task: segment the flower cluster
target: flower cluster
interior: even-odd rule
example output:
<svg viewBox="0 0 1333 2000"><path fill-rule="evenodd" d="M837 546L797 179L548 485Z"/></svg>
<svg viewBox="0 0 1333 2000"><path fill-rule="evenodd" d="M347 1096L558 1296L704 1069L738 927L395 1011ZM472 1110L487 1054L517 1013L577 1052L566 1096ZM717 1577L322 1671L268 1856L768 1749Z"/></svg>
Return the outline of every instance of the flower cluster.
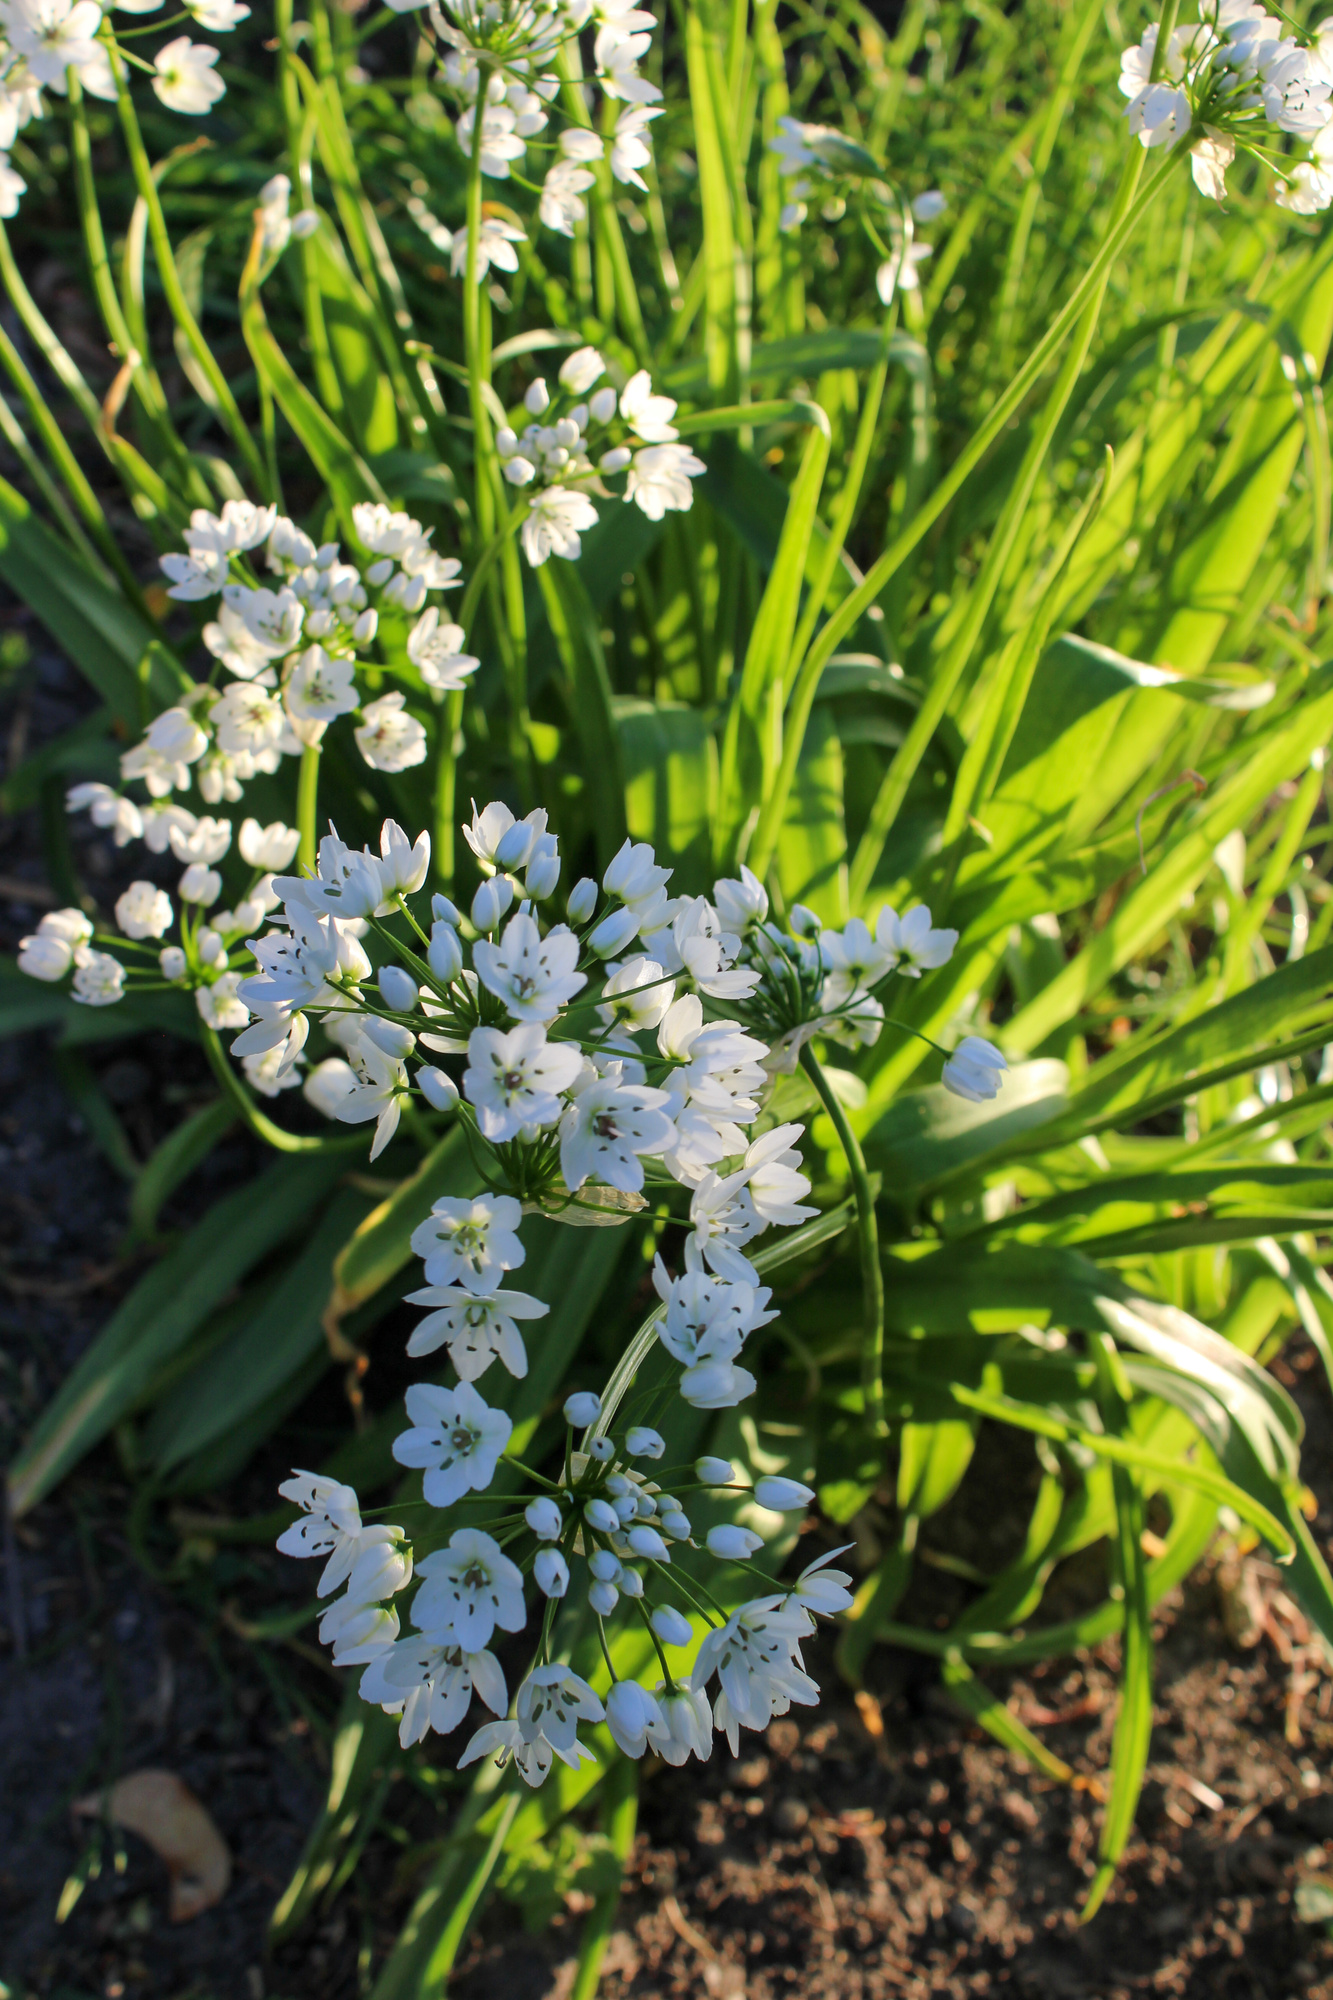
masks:
<svg viewBox="0 0 1333 2000"><path fill-rule="evenodd" d="M609 371L605 358L593 347L582 347L571 354L561 366L554 397L544 377L534 380L524 397L524 412L531 420L520 433L507 425L496 433L496 446L507 482L528 492L529 510L520 528L524 552L531 566L540 566L553 553L574 561L581 553L580 535L595 525L599 517L587 494L611 498L603 479L626 473L624 502L634 502L649 519L660 520L667 511L687 511L692 503L691 481L707 468L677 437L675 400L654 392L648 371L639 369L618 392L610 384L597 388ZM600 433L596 465L588 453L594 431Z"/></svg>
<svg viewBox="0 0 1333 2000"><path fill-rule="evenodd" d="M425 760L426 728L408 708L402 687L369 696L361 682L389 673L434 701L464 686L479 661L463 651L465 633L426 598L459 585L460 563L436 554L421 523L380 503L354 506L353 523L362 549L356 561L346 561L337 542L320 545L271 507L229 500L219 516L197 508L185 533L186 550L161 557L172 598L192 603L218 597L217 617L204 625L201 640L230 680L223 687L204 682L154 718L142 740L121 756L122 780L141 782L154 802L196 786L205 803L239 802L246 781L317 744L338 716L357 715L354 739L365 762L378 771L399 772ZM262 547L271 585L261 583L249 558ZM134 825L127 801L123 824Z"/></svg>
<svg viewBox="0 0 1333 2000"><path fill-rule="evenodd" d="M302 1512L277 1543L284 1554L326 1558L318 1595L346 1586L321 1619L320 1636L338 1666L362 1665L361 1697L399 1718L402 1745L458 1729L468 1717L474 1693L495 1718L474 1731L457 1761L460 1769L485 1756L513 1762L528 1785L540 1785L557 1757L574 1769L594 1754L578 1735L580 1722L604 1723L621 1752L638 1759L650 1747L672 1765L711 1755L715 1730L738 1752L740 1728L763 1730L776 1715L819 1699L799 1650L819 1614L831 1616L851 1603L846 1573L827 1567L837 1549L809 1564L791 1588L745 1601L730 1614L672 1555L702 1547L717 1564L744 1567L764 1544L759 1532L724 1521L696 1542L684 1502L706 1492L743 1496L761 1519L804 1508L813 1494L794 1479L763 1477L750 1488L727 1460L710 1456L652 1479L634 1462L662 1458L665 1440L651 1428L631 1424L619 1441L598 1426L574 1449L573 1426L602 1424L601 1401L584 1392L567 1399L565 1472L553 1481L509 1458L508 1492L491 1496L486 1526L453 1526L446 1543L418 1559L399 1525L363 1527L356 1493L334 1481L299 1471L279 1489ZM422 1471L423 1502L439 1510L488 1493L513 1432L509 1419L463 1382L453 1390L422 1384L407 1392L410 1427L394 1445L399 1462ZM594 1613L609 1674L605 1697L551 1652L556 1608L576 1590ZM616 1673L603 1628L622 1603L650 1634L663 1675L653 1691ZM492 1649L497 1634L520 1634L530 1623L528 1585L542 1616L535 1651L511 1705L504 1670ZM688 1671L673 1670L667 1653L695 1646L700 1625L704 1634ZM416 1578L407 1636L393 1600Z"/></svg>
<svg viewBox="0 0 1333 2000"><path fill-rule="evenodd" d="M26 184L10 164L9 155L19 131L47 114L42 90L67 95L72 70L83 93L113 101L118 94L104 22L114 9L98 0L0 0L0 217L13 217ZM202 116L225 94L225 85L215 70L221 51L181 35L162 46L149 68L154 92L168 110ZM249 16L251 9L239 0L184 0L184 7L198 25L212 33L227 32ZM118 0L117 11L135 14L155 13L165 0Z"/></svg>
<svg viewBox="0 0 1333 2000"><path fill-rule="evenodd" d="M1162 51L1155 23L1121 58L1120 90L1129 100L1125 116L1143 146L1156 148L1189 139L1192 175L1202 193L1219 201L1226 197L1225 175L1239 147L1274 165L1280 179L1277 203L1301 213L1314 213L1333 204L1333 102L1333 40L1322 30L1312 46L1284 33L1283 21L1267 15L1257 0L1202 0L1199 21L1176 28ZM1268 136L1281 133L1312 141L1312 159L1294 165L1266 150Z"/></svg>

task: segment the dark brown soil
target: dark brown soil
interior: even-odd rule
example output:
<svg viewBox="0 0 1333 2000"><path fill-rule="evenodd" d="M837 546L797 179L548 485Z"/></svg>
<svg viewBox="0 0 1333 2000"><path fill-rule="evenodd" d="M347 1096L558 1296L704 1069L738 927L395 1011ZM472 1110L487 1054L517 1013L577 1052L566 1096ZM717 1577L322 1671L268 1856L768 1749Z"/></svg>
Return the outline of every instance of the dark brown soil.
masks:
<svg viewBox="0 0 1333 2000"><path fill-rule="evenodd" d="M1333 1941L1297 1914L1297 1887L1333 1872L1333 1681L1274 1570L1251 1565L1248 1646L1228 1639L1215 1569L1204 1568L1163 1612L1150 1778L1125 1868L1100 1917L1081 1930L1073 1912L1091 1874L1114 1709L1114 1647L1011 1680L1001 1691L1079 1776L1073 1789L1034 1777L951 1709L927 1660L881 1650L860 1705L839 1685L827 1644L815 1650L826 1702L701 1769L645 1768L637 1844L605 1966L606 1999L837 2000L1002 1993L1042 2000L1112 2000L1143 1993L1211 2000L1333 2000ZM299 1594L306 1579L265 1549L183 1545L166 1508L134 1520L129 1477L110 1446L19 1526L9 1545L0 1634L0 1994L56 2000L348 2000L367 1989L411 1902L420 1846L447 1830L449 1803L400 1772L352 1882L294 1941L266 1955L266 1925L322 1796L340 1687L305 1637L263 1641L250 1622ZM10 1449L141 1266L120 1256L126 1191L61 1093L39 1039L0 1042L0 1436ZM102 1840L72 1802L145 1764L178 1772L214 1816L234 1855L233 1883L219 1906L188 1924L167 1921L165 1868L136 1836ZM573 1889L546 1932L527 1935L512 1904L492 1902L467 1944L452 1985L459 2000L565 2000L589 1898ZM169 1128L199 1082L189 1058L152 1039L97 1051L91 1060L138 1146ZM1306 1475L1321 1500L1320 1543L1333 1539L1330 1397L1306 1350L1279 1365L1311 1422ZM0 942L9 947L42 909L33 825L17 820L0 832ZM32 732L45 734L79 711L77 687L44 655L18 691ZM333 1379L295 1415L288 1433L318 1452L347 1420ZM164 1220L185 1222L246 1165L244 1154L222 1151ZM262 1463L214 1504L240 1516L270 1504L275 1467ZM1247 1611L1231 1590L1233 1630Z"/></svg>

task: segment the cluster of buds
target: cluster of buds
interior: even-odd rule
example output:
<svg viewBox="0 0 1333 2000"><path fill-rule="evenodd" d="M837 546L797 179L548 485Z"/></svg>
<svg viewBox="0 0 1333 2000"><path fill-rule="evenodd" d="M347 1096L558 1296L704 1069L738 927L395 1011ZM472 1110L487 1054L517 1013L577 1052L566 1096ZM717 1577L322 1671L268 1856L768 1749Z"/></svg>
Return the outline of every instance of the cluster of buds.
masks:
<svg viewBox="0 0 1333 2000"><path fill-rule="evenodd" d="M185 534L186 551L161 557L174 599L191 603L219 597L217 617L204 625L201 640L230 678L225 688L203 682L153 719L143 739L120 758L123 781L140 781L153 801L188 790L192 777L206 803L239 801L246 781L317 744L338 716L357 714L354 738L367 765L395 773L425 760L426 728L407 708L404 688L371 696L361 684L368 675L377 687L386 671L435 702L464 685L479 663L463 651L464 633L425 600L460 583L460 564L435 552L421 523L380 503L355 506L352 519L361 547L357 562L346 561L337 542L320 546L274 508L230 500L219 517L197 509ZM276 589L260 583L247 559L261 547Z"/></svg>
<svg viewBox="0 0 1333 2000"><path fill-rule="evenodd" d="M608 363L597 349L585 346L572 353L560 368L554 393L544 377L535 379L524 396L523 412L531 419L520 432L507 425L497 432L495 441L506 481L526 491L530 507L519 532L529 564L539 566L553 553L574 561L581 553L580 535L595 525L599 517L588 496L613 497L603 480L626 473L623 501L635 503L650 520L661 520L667 511L687 511L692 503L691 481L707 469L679 438L672 421L678 408L675 400L654 392L646 369L631 375L619 392L607 382ZM588 453L593 432L600 433L596 464Z"/></svg>
<svg viewBox="0 0 1333 2000"><path fill-rule="evenodd" d="M1311 44L1286 34L1283 20L1268 16L1257 0L1202 0L1198 22L1177 27L1161 50L1156 23L1147 29L1139 43L1122 52L1120 90L1129 100L1126 112L1130 128L1144 147L1167 147L1189 140L1193 179L1203 194L1219 201L1226 197L1225 175L1239 148L1272 165L1279 179L1277 203L1300 213L1315 213L1333 204L1333 43L1324 26ZM1296 164L1269 149L1278 133L1312 141L1311 159Z"/></svg>

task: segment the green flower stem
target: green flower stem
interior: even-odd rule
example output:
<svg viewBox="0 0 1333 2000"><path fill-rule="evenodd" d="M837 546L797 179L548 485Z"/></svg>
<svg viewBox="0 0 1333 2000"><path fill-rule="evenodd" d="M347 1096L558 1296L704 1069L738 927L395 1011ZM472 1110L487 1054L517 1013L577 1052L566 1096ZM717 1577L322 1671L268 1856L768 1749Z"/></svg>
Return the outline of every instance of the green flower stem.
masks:
<svg viewBox="0 0 1333 2000"><path fill-rule="evenodd" d="M878 1437L887 1435L883 1390L884 1318L884 1289L873 1188L862 1150L844 1110L809 1042L802 1047L800 1060L830 1118L848 1161L857 1213L857 1227L862 1276L864 1318L861 1374L864 1412L868 1424Z"/></svg>
<svg viewBox="0 0 1333 2000"><path fill-rule="evenodd" d="M77 70L67 72L70 110L70 139L75 168L75 186L90 275L106 329L121 360L128 359L136 349L113 276L98 203L87 118ZM135 387L148 414L158 421L166 418L165 398L149 356L141 356L142 366L135 370ZM95 404L89 421L99 428L100 411Z"/></svg>
<svg viewBox="0 0 1333 2000"><path fill-rule="evenodd" d="M148 211L149 229L160 279L169 308L212 391L219 414L260 494L267 497L269 482L263 457L238 407L227 377L209 346L186 299L176 264L168 228L133 104L122 55L110 35L105 43L118 92L118 111L136 185Z"/></svg>
<svg viewBox="0 0 1333 2000"><path fill-rule="evenodd" d="M97 399L78 368L36 305L19 272L5 226L0 221L0 278L26 331L95 434L100 434L101 409Z"/></svg>
<svg viewBox="0 0 1333 2000"><path fill-rule="evenodd" d="M362 1144L362 1135L333 1139L293 1135L283 1130L260 1111L224 1049L217 1031L201 1022L201 1036L206 1057L225 1094L234 1105L243 1121L255 1136L274 1149L288 1154L346 1151Z"/></svg>
<svg viewBox="0 0 1333 2000"><path fill-rule="evenodd" d="M298 854L299 865L313 875L316 861L317 805L321 746L317 744L304 746L299 769L297 795L297 824L300 835Z"/></svg>
<svg viewBox="0 0 1333 2000"><path fill-rule="evenodd" d="M437 746L433 809L432 862L435 877L444 893L450 893L455 879L455 826L457 779L457 742L462 723L464 696L463 691L453 691L446 696L439 718L440 738Z"/></svg>

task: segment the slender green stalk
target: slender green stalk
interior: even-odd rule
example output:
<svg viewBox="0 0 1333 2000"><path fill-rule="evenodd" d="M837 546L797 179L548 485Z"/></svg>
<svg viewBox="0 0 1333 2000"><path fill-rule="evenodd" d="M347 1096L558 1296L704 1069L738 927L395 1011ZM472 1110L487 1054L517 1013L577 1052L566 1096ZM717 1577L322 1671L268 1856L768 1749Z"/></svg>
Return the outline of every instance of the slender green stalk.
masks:
<svg viewBox="0 0 1333 2000"><path fill-rule="evenodd" d="M94 572L102 573L101 559L55 481L33 449L6 399L0 394L0 431L71 544Z"/></svg>
<svg viewBox="0 0 1333 2000"><path fill-rule="evenodd" d="M857 1230L863 1293L863 1315L861 1373L864 1413L868 1426L879 1436L887 1435L883 1387L884 1327L884 1290L874 1192L862 1149L842 1106L809 1042L802 1047L800 1060L830 1118L847 1159L857 1211Z"/></svg>
<svg viewBox="0 0 1333 2000"><path fill-rule="evenodd" d="M269 482L263 456L243 418L225 374L202 333L182 287L161 202L142 137L123 62L113 38L107 36L106 45L118 93L118 110L135 182L148 210L149 229L160 279L170 311L210 387L218 412L260 493L267 496Z"/></svg>
<svg viewBox="0 0 1333 2000"><path fill-rule="evenodd" d="M1096 280L1077 289L1084 294L1073 337L1001 513L957 631L934 666L921 705L880 786L850 870L849 895L855 909L866 896L885 843L916 772L979 640L1017 541L1021 526L1058 428L1090 350L1112 266L1105 247L1089 273L1096 272ZM1107 239L1108 246L1139 216L1162 184L1165 165L1136 203L1135 196L1142 168L1142 155L1136 151L1127 160Z"/></svg>
<svg viewBox="0 0 1333 2000"><path fill-rule="evenodd" d="M296 1135L286 1132L261 1112L237 1073L216 1031L205 1024L201 1024L201 1037L206 1057L218 1081L250 1131L273 1149L288 1154L346 1151L365 1144L360 1134L337 1139Z"/></svg>
<svg viewBox="0 0 1333 2000"><path fill-rule="evenodd" d="M1137 224L1178 167L1176 155L1167 156L1123 219L1109 233L1095 259L1026 361L996 401L943 480L821 629L810 654L810 670L816 676L954 499L1039 380L1094 293L1099 293L1109 272Z"/></svg>
<svg viewBox="0 0 1333 2000"><path fill-rule="evenodd" d="M317 803L321 746L317 743L304 746L300 762L297 791L297 825L300 836L298 851L298 864L311 875L315 871L317 840Z"/></svg>
<svg viewBox="0 0 1333 2000"><path fill-rule="evenodd" d="M437 743L433 811L432 861L435 876L446 893L452 890L455 874L455 823L456 809L457 745L462 722L464 699L462 690L447 694L440 717L440 735Z"/></svg>

